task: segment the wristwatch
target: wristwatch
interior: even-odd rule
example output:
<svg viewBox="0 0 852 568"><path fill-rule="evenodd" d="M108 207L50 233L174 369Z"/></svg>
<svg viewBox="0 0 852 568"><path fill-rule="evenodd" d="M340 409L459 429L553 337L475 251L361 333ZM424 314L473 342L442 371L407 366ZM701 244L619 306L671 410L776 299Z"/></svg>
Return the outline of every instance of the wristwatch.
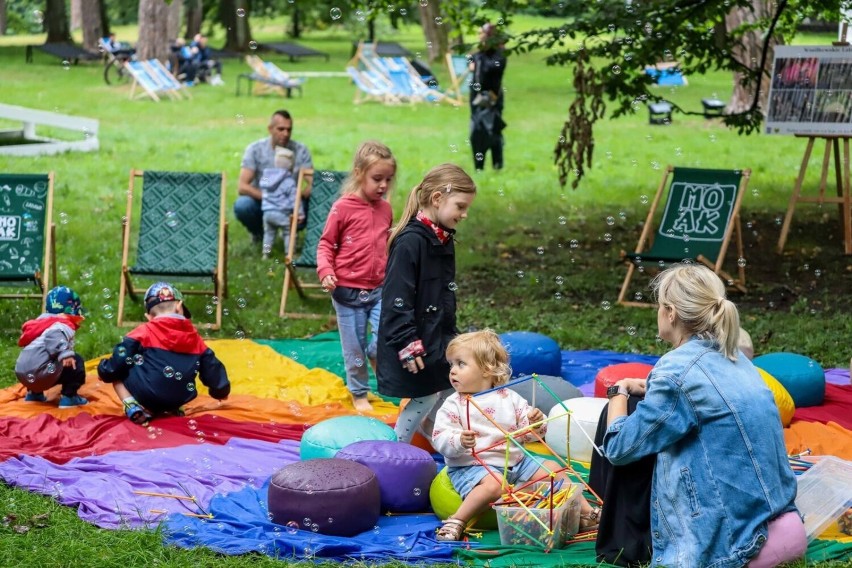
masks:
<svg viewBox="0 0 852 568"><path fill-rule="evenodd" d="M629 399L630 395L627 387L623 386L614 385L607 388L606 394L608 399L610 399L617 395L622 395Z"/></svg>

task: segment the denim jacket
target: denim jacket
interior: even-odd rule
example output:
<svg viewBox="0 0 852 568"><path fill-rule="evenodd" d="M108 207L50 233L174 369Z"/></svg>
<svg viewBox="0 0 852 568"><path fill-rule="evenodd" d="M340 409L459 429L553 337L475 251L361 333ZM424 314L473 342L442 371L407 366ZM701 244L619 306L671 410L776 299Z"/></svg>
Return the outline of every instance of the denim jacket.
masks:
<svg viewBox="0 0 852 568"><path fill-rule="evenodd" d="M615 419L606 431L603 446L606 457L617 466L657 453L651 497L652 566L683 567L741 567L757 554L767 537L767 523L781 514L795 510L796 480L787 458L779 414L773 396L750 361L741 353L736 362L726 359L710 341L694 338L660 358L648 379L646 396L632 415Z"/></svg>

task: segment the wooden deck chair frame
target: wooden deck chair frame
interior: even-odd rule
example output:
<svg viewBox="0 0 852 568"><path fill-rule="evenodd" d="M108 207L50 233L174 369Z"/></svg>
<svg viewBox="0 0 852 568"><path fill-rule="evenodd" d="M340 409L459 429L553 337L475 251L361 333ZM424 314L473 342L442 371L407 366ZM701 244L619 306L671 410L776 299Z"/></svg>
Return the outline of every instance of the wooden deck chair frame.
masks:
<svg viewBox="0 0 852 568"><path fill-rule="evenodd" d="M226 173L220 172L221 179L219 203L217 255L216 268L210 275L213 285L212 289L188 289L180 288L183 295L208 295L218 299L215 303L215 323L199 323L194 318L193 322L197 327L214 330L220 329L222 324L223 298L227 297L227 224L225 216L226 182ZM128 295L135 299L137 293L144 293L148 287L135 287L133 280L132 269L129 265L130 247L132 235L134 197L137 178L144 178L145 171L132 169L130 175L122 243L122 257L117 326L126 327L138 325L143 322L128 321L124 319L125 300ZM144 274L144 278L180 279L185 276L164 273ZM144 184L141 191L144 192Z"/></svg>
<svg viewBox="0 0 852 568"><path fill-rule="evenodd" d="M191 100L192 96L189 88L178 80L166 67L159 59L151 59L143 63L149 70L152 77L159 82L163 90L175 98L179 99L185 97Z"/></svg>
<svg viewBox="0 0 852 568"><path fill-rule="evenodd" d="M132 79L132 82L129 95L130 99L140 98L146 95L158 103L161 100L158 94L163 92L160 85L150 74L148 70L140 61L127 60L124 65ZM137 94L136 91L137 86L141 88L141 92Z"/></svg>
<svg viewBox="0 0 852 568"><path fill-rule="evenodd" d="M254 95L262 95L272 93L280 94L282 96L289 96L291 91L295 89L301 93L304 81L294 78L290 78L288 74L273 63L263 61L258 55L246 55L245 60L248 65L252 68L254 74L257 78L254 83Z"/></svg>
<svg viewBox="0 0 852 568"><path fill-rule="evenodd" d="M648 266L655 269L684 260L690 259L699 262L712 269L726 284L728 288L745 293L745 263L738 260L744 258L740 212L741 203L752 172L748 169L738 170L708 170L667 166L649 210L635 251L632 255L622 254L627 265L627 272L618 297L618 303L626 306L637 307L654 307L656 304L640 301L625 300L632 279L638 266ZM703 254L692 255L685 253L682 259L671 258L659 259L653 256L653 247L645 246L653 240L652 232L656 235L661 228L655 227L655 215L662 197L668 187L668 198L672 199L672 190L668 183L670 176L672 185L681 181L676 178L679 171L684 172L700 172L712 177L713 173L739 176L739 181L727 183L725 187L734 186L736 192L720 245L715 259L711 259ZM736 277L723 268L731 238L735 240L738 254ZM725 189L717 183L698 187L695 191L701 191L705 188L717 193ZM671 210L667 205L661 227L665 219L665 214ZM642 255L652 255L650 259Z"/></svg>
<svg viewBox="0 0 852 568"><path fill-rule="evenodd" d="M471 73L468 66L469 60L467 56L457 55L448 52L445 57L449 76L450 86L447 90L447 96L453 97L460 104L466 99L462 91L463 83ZM464 61L464 67L462 72L459 72L461 68L458 63Z"/></svg>
<svg viewBox="0 0 852 568"><path fill-rule="evenodd" d="M322 287L313 271L313 282L304 282L300 280L298 273L296 248L297 242L297 216L300 209L302 188L309 180L313 187L310 206L308 212L310 222L312 210L316 214L318 205L315 201L317 184L313 182L317 170L304 168L299 171L296 197L293 216L290 226L290 236L289 245L285 262L285 269L281 300L279 311L279 317L285 317L297 319L327 319L331 322L335 321L334 313L289 312L286 310L290 287L294 288L302 299L330 298L330 294L326 292L319 293ZM326 204L328 209L322 217L323 228L332 204L339 195L339 190L336 195L327 197L330 202ZM347 173L343 172L332 172L341 185ZM310 227L306 227L305 232L307 238ZM322 170L320 175L326 173ZM307 244L303 243L303 249Z"/></svg>
<svg viewBox="0 0 852 568"><path fill-rule="evenodd" d="M32 274L9 277L0 276L4 286L24 288L26 282L30 282L38 288L38 292L18 292L0 293L0 299L40 299L43 305L48 289L57 285L56 274L55 225L53 221L54 172L44 174L0 174L0 202L3 206L0 211L0 250L11 247L25 238L26 225L23 218L28 212L37 214L40 206L44 208L43 224L41 230L43 242L42 258ZM43 201L37 198L41 188L35 185L42 181L46 184ZM13 199L21 205L12 209Z"/></svg>

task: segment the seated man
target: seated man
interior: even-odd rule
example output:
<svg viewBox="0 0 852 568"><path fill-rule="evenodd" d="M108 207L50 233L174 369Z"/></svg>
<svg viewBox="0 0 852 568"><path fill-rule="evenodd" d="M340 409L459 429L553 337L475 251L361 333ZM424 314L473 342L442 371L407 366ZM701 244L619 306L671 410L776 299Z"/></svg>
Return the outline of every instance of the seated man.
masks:
<svg viewBox="0 0 852 568"><path fill-rule="evenodd" d="M196 54L192 47L186 45L186 41L182 38L177 38L171 46L171 61L172 69L177 70L174 75L191 87L194 83L198 70L198 65L196 61Z"/></svg>
<svg viewBox="0 0 852 568"><path fill-rule="evenodd" d="M218 86L225 84L221 77L222 71L222 66L221 62L212 58L210 49L207 44L207 37L201 34L196 34L191 45L194 51L194 60L197 67L199 80L207 82L212 85Z"/></svg>
<svg viewBox="0 0 852 568"><path fill-rule="evenodd" d="M289 111L279 110L272 115L268 127L269 136L252 143L246 149L242 159L238 187L239 196L234 204L234 212L236 217L247 229L251 234L254 242L261 243L264 231L262 205L262 192L260 188L260 180L265 169L274 168L275 162L275 146L286 148L293 152L293 178L298 179L301 168L313 168L311 153L305 145L291 139L293 121ZM307 186L300 188L306 215L311 187Z"/></svg>

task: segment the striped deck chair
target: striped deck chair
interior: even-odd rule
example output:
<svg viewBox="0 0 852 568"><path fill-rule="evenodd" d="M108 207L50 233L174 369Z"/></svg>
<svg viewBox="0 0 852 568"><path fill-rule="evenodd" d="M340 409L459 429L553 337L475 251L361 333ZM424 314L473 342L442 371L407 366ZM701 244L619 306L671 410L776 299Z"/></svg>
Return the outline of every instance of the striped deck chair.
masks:
<svg viewBox="0 0 852 568"><path fill-rule="evenodd" d="M162 95L166 95L174 98L180 96L175 94L173 89L168 89L163 85L161 81L154 76L150 67L139 61L129 60L124 63L125 68L133 79L129 95L129 99L139 98L147 96L159 103ZM142 88L137 94L137 87Z"/></svg>
<svg viewBox="0 0 852 568"><path fill-rule="evenodd" d="M446 59L450 82L450 86L446 91L448 96L452 96L460 103L464 101L466 97L462 87L466 87L470 79L469 58L464 55L454 55L447 52Z"/></svg>
<svg viewBox="0 0 852 568"><path fill-rule="evenodd" d="M226 266L227 254L227 224L225 220L226 181L224 173L199 173L147 171L131 170L123 236L121 276L117 322L119 327L139 324L124 319L125 301L127 295L134 298L156 280L181 281L212 281L212 287L201 289L180 287L184 295L202 295L213 296L207 308L209 315L216 311L215 322L199 325L213 330L221 328L223 299L227 292ZM133 277L148 279L147 285L136 287Z"/></svg>
<svg viewBox="0 0 852 568"><path fill-rule="evenodd" d="M638 267L655 271L674 263L689 261L699 262L709 267L731 288L745 293L745 266L740 217L740 205L750 177L750 170L719 170L675 167L668 166L657 190L642 230L635 252L623 255L627 268L627 273L618 298L619 303L627 306L654 307L650 303L642 301L641 292L636 294L634 300L626 300L631 280ZM738 273L736 277L724 270L728 247L733 236L736 240L737 256L734 260ZM667 185L670 176L671 180L662 216L655 214ZM651 235L656 225L656 234Z"/></svg>
<svg viewBox="0 0 852 568"><path fill-rule="evenodd" d="M323 313L307 311L287 311L287 302L290 288L294 287L301 299L320 298L328 300L330 293L307 293L306 289L317 290L321 288L316 276L317 258L317 247L332 205L339 196L342 183L349 172L333 171L318 171L302 168L299 174L294 212L294 218L291 223L291 231L279 313L280 317L321 319L325 318L334 319L334 314L329 301ZM300 254L296 254L297 216L301 202L301 189L307 181L307 177L313 179L305 230ZM310 282L305 282L300 278L299 271L310 270ZM310 306L303 302L309 311Z"/></svg>
<svg viewBox="0 0 852 568"><path fill-rule="evenodd" d="M0 174L0 285L17 291L0 294L0 298L43 299L48 289L56 284L55 226L52 219L54 173L44 174Z"/></svg>
<svg viewBox="0 0 852 568"><path fill-rule="evenodd" d="M162 62L157 59L152 59L143 63L149 70L150 75L157 81L164 91L175 94L177 99L183 96L187 98L192 98L191 89L185 84L180 82L165 66Z"/></svg>
<svg viewBox="0 0 852 568"><path fill-rule="evenodd" d="M249 77L255 82L254 89L256 95L275 93L283 96L287 96L290 91L297 90L302 94L302 89L305 79L292 77L271 62L264 62L260 57L253 55L248 55L245 59L246 63L252 68L253 72Z"/></svg>
<svg viewBox="0 0 852 568"><path fill-rule="evenodd" d="M351 66L347 68L347 72L355 85L356 89L354 100L355 104L372 101L388 104L399 104L400 98L396 93L390 81L383 76L370 70L365 69L361 70Z"/></svg>

